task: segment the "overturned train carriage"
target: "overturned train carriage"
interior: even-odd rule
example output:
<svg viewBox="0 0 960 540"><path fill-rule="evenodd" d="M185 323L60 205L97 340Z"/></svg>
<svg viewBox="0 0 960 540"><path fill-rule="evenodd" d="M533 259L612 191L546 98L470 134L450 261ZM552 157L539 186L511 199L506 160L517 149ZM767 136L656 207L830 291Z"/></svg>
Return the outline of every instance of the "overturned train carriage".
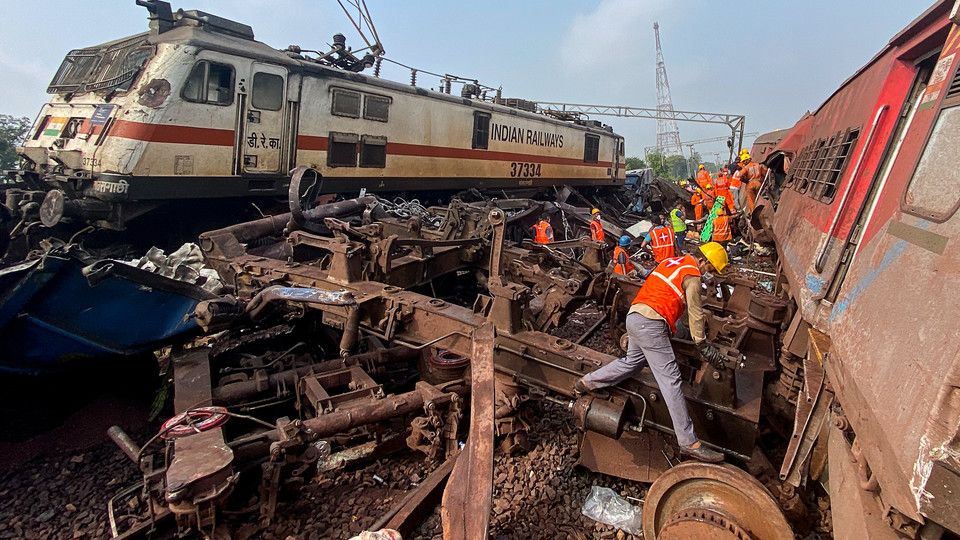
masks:
<svg viewBox="0 0 960 540"><path fill-rule="evenodd" d="M554 185L615 185L623 183L623 140L598 122L566 122L494 103L466 90L460 97L357 73L373 60L369 57L350 63L308 58L296 46L281 52L255 40L251 27L198 11L172 13L167 2L145 2L151 11L151 31L94 47L70 51L48 88L52 98L43 106L25 144L18 151L24 166L15 174L21 189L7 189L6 204L17 220L54 226L65 217L103 227L122 228L132 219L173 201L285 199L290 169L307 164L323 174L323 192L355 192L363 188L410 191L449 191L475 187L512 188ZM324 58L351 55L337 38L338 46Z"/></svg>
<svg viewBox="0 0 960 540"><path fill-rule="evenodd" d="M806 375L793 438L780 474L794 484L817 478L830 491L836 537L849 538L939 537L945 529L951 538L960 532L960 344L955 327L959 309L951 294L960 284L960 261L956 247L960 226L956 151L960 128L960 35L954 2L942 1L935 4L889 41L888 45L817 108L776 138L780 140L764 159L771 169L764 202L753 218L775 236L785 288L798 308L784 343L785 361L794 363Z"/></svg>

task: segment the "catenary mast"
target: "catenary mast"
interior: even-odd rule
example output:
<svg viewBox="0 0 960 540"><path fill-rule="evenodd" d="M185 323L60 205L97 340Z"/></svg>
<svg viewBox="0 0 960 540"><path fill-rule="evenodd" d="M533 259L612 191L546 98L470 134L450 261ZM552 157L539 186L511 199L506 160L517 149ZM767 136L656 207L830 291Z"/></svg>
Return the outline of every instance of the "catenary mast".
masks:
<svg viewBox="0 0 960 540"><path fill-rule="evenodd" d="M657 110L672 113L673 107L667 75L661 45L659 30L659 25L656 21L653 26L656 39L656 75L657 97ZM664 155L682 155L682 150L677 122L671 116L657 118L657 150Z"/></svg>

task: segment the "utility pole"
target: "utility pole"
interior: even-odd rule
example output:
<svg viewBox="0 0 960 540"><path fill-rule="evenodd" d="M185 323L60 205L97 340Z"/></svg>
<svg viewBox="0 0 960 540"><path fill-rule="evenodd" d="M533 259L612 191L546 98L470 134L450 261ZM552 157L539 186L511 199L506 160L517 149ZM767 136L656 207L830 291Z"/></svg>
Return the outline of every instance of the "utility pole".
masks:
<svg viewBox="0 0 960 540"><path fill-rule="evenodd" d="M661 45L658 22L653 25L656 41L656 72L657 106L658 113L657 124L657 150L664 155L683 155L678 126L673 117L673 106Z"/></svg>

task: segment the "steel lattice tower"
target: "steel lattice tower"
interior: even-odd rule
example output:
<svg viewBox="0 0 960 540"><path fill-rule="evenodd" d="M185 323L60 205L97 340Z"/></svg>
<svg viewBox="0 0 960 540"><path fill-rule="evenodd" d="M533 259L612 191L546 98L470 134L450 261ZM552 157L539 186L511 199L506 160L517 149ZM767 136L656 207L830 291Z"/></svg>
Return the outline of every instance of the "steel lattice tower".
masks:
<svg viewBox="0 0 960 540"><path fill-rule="evenodd" d="M664 155L682 155L682 150L677 122L673 117L674 110L662 51L658 24L656 21L653 26L656 40L656 70L657 104L658 115L657 122L657 150Z"/></svg>

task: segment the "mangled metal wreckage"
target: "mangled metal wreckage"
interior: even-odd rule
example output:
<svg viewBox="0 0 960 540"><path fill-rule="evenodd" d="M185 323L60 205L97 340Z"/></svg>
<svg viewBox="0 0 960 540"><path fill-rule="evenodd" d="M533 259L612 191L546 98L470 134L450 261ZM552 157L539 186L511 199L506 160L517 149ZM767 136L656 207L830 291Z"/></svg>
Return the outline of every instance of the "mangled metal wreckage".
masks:
<svg viewBox="0 0 960 540"><path fill-rule="evenodd" d="M194 346L178 349L171 358L175 415L156 438L141 448L119 432L112 435L143 472L143 483L124 494L142 503L131 516L110 507L115 534L133 535L175 522L179 532L198 531L212 536L237 491L258 492L261 525L272 520L281 488L308 480L336 451L373 440L382 443L389 433L402 433L408 446L443 464L420 491L438 490L449 473L441 514L446 538L485 537L492 494L494 443L506 452L524 447L530 402L544 399L565 406L584 433L580 462L593 470L655 484L647 501L645 528L653 538L665 526L705 531L716 526L702 516L724 516L724 528L753 531L755 538L792 538L785 512L795 520L804 512L796 492L772 486L772 493L751 475L730 465L675 464L670 448L671 421L655 381L648 371L600 396L575 396L574 381L614 358L579 344L604 323L617 342L627 306L641 281L604 272L603 245L581 237L544 246L511 241L539 217L545 203L529 200L454 202L411 216L369 196L291 212L202 234L199 243L209 266L218 270L231 295L201 302L194 316L209 334ZM766 478L777 478L757 447L762 400L791 417L798 389L797 368L777 370L779 328L791 316L786 302L746 279L734 277L712 283L706 303L708 335L726 355L716 366L702 360L690 340L674 339L697 432L732 461L766 464ZM562 339L549 334L587 300L609 311L577 340ZM414 494L381 522L408 533L420 513L410 509L430 497ZM693 495L704 490L719 495L710 499Z"/></svg>

